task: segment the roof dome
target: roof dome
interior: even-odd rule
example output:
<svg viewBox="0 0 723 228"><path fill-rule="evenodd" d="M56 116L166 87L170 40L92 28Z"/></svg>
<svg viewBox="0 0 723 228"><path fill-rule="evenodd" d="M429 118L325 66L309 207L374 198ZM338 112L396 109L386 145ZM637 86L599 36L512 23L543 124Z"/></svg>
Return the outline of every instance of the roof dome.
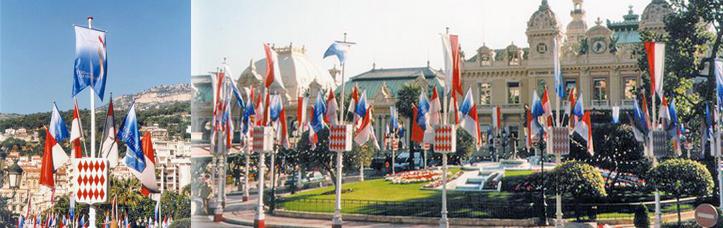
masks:
<svg viewBox="0 0 723 228"><path fill-rule="evenodd" d="M538 9L530 18L528 22L528 31L533 30L542 30L553 29L558 30L560 26L559 25L556 17L554 13L549 6L546 0L542 0L542 2Z"/></svg>
<svg viewBox="0 0 723 228"><path fill-rule="evenodd" d="M287 47L277 48L273 48L278 54L278 64L282 82L283 82L287 95L295 97L298 91L308 87L313 82L317 83L324 88L336 88L337 84L328 71L322 70L313 62L309 58L306 54L304 47L294 47L291 45ZM262 79L266 71L266 58L257 61L251 66L247 67L240 76L248 75ZM271 88L275 87L280 88L274 83Z"/></svg>
<svg viewBox="0 0 723 228"><path fill-rule="evenodd" d="M640 30L658 30L665 29L665 25L664 20L665 16L666 16L672 12L670 5L664 0L654 0L649 4L647 5L642 14L640 24Z"/></svg>

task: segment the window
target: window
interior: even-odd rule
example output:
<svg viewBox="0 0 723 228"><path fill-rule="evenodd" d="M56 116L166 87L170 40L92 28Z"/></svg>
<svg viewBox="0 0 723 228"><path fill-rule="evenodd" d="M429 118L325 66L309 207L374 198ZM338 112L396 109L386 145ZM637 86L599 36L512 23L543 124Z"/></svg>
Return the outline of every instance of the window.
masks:
<svg viewBox="0 0 723 228"><path fill-rule="evenodd" d="M633 77L627 77L623 79L624 87L624 99L627 100L634 100L635 98L635 92L637 84L637 82L635 78Z"/></svg>
<svg viewBox="0 0 723 228"><path fill-rule="evenodd" d="M485 82L486 83L478 83L479 95L479 101L480 105L490 105L490 102L491 88L490 84Z"/></svg>
<svg viewBox="0 0 723 228"><path fill-rule="evenodd" d="M507 83L508 87L508 104L519 104L520 102L520 87L519 82L509 82Z"/></svg>
<svg viewBox="0 0 723 228"><path fill-rule="evenodd" d="M566 96L567 98L570 94L569 93L574 90L575 90L576 96L577 96L576 81L574 80L565 80L565 86Z"/></svg>
<svg viewBox="0 0 723 228"><path fill-rule="evenodd" d="M594 79L593 82L593 100L599 101L606 100L608 99L607 94L607 83L606 79Z"/></svg>
<svg viewBox="0 0 723 228"><path fill-rule="evenodd" d="M543 96L542 95L544 92L546 85L546 81L543 79L539 79L537 82L537 92L539 96Z"/></svg>

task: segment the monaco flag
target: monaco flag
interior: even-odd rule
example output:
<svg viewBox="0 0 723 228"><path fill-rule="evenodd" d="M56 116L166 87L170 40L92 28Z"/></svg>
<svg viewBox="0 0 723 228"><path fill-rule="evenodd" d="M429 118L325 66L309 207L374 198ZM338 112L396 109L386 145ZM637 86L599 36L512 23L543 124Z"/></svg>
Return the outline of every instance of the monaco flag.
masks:
<svg viewBox="0 0 723 228"><path fill-rule="evenodd" d="M278 63L278 56L276 52L270 47L268 43L264 43L264 47L266 58L266 76L264 82L265 87L268 88L275 82L279 86L284 89L284 85L281 79L280 70Z"/></svg>
<svg viewBox="0 0 723 228"><path fill-rule="evenodd" d="M365 112L360 122L359 127L355 133L354 140L358 145L362 145L371 139L375 142L374 133L372 122L372 113L373 107L371 106L366 108L365 107Z"/></svg>
<svg viewBox="0 0 723 228"><path fill-rule="evenodd" d="M116 166L118 162L118 144L116 140L116 129L114 121L114 115L112 97L111 97L106 116L106 122L104 127L103 136L103 141L101 147L101 156L109 160L109 166L112 168Z"/></svg>
<svg viewBox="0 0 723 228"><path fill-rule="evenodd" d="M447 34L441 34L443 51L445 63L445 94L451 94L454 96L457 94L462 95L461 78L461 60L459 40L457 35Z"/></svg>
<svg viewBox="0 0 723 228"><path fill-rule="evenodd" d="M39 183L44 186L51 188L51 189L55 187L53 175L54 171L58 169L69 160L68 156L59 144L64 139L68 138L68 132L64 122L58 110L57 106L53 104L50 126L46 130L45 146L41 166L41 170Z"/></svg>
<svg viewBox="0 0 723 228"><path fill-rule="evenodd" d="M649 68L651 96L653 96L657 93L661 98L663 95L663 77L664 73L665 53L665 43L660 42L646 41L644 45L647 57L648 65Z"/></svg>
<svg viewBox="0 0 723 228"><path fill-rule="evenodd" d="M142 139L142 144L144 157L146 165L144 170L139 173L133 172L138 178L142 185L141 193L145 196L147 196L151 193L158 193L158 185L156 181L155 172L155 150L154 150L150 132L145 132Z"/></svg>
<svg viewBox="0 0 723 228"><path fill-rule="evenodd" d="M583 114L582 120L577 123L575 128L575 132L581 136L587 143L587 148L590 155L594 155L593 143L592 134L592 126L590 116L590 111L585 111L584 116Z"/></svg>
<svg viewBox="0 0 723 228"><path fill-rule="evenodd" d="M430 114L429 124L432 126L437 126L442 123L441 122L441 116L442 108L439 96L438 95L436 85L433 89L433 92L430 103L431 103Z"/></svg>
<svg viewBox="0 0 723 228"><path fill-rule="evenodd" d="M331 125L336 125L337 123L337 113L338 107L334 92L330 89L329 94L327 98L327 111L325 115L325 121Z"/></svg>
<svg viewBox="0 0 723 228"><path fill-rule="evenodd" d="M477 109L472 96L471 87L467 92L462 104L460 107L460 111L462 114L462 120L461 124L464 130L466 130L475 140L475 144L478 149L481 145L481 133L479 127L479 122L477 113Z"/></svg>
<svg viewBox="0 0 723 228"><path fill-rule="evenodd" d="M83 137L82 129L80 120L79 115L79 111L77 103L77 100L74 100L74 106L73 117L71 125L70 141L72 144L73 158L82 158L83 154L82 146L81 141Z"/></svg>

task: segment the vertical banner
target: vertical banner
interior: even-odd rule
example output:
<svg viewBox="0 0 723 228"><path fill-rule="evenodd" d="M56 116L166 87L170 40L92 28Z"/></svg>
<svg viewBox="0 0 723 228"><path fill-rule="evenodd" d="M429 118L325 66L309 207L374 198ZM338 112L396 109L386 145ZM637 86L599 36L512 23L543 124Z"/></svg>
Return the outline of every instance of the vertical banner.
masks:
<svg viewBox="0 0 723 228"><path fill-rule="evenodd" d="M89 86L93 87L100 99L103 100L107 71L107 56L105 32L78 26L75 26L76 42L73 85L72 94L74 96Z"/></svg>

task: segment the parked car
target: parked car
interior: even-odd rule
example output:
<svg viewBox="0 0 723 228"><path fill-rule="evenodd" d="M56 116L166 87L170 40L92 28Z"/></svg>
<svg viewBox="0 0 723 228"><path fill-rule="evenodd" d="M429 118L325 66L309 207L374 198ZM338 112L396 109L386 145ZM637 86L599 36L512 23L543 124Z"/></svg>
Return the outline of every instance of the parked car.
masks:
<svg viewBox="0 0 723 228"><path fill-rule="evenodd" d="M411 170L409 166L409 152L399 152L395 158L395 162L394 166L396 171L400 171ZM423 166L423 162L422 153L418 152L414 152L414 166L417 167L421 167Z"/></svg>

